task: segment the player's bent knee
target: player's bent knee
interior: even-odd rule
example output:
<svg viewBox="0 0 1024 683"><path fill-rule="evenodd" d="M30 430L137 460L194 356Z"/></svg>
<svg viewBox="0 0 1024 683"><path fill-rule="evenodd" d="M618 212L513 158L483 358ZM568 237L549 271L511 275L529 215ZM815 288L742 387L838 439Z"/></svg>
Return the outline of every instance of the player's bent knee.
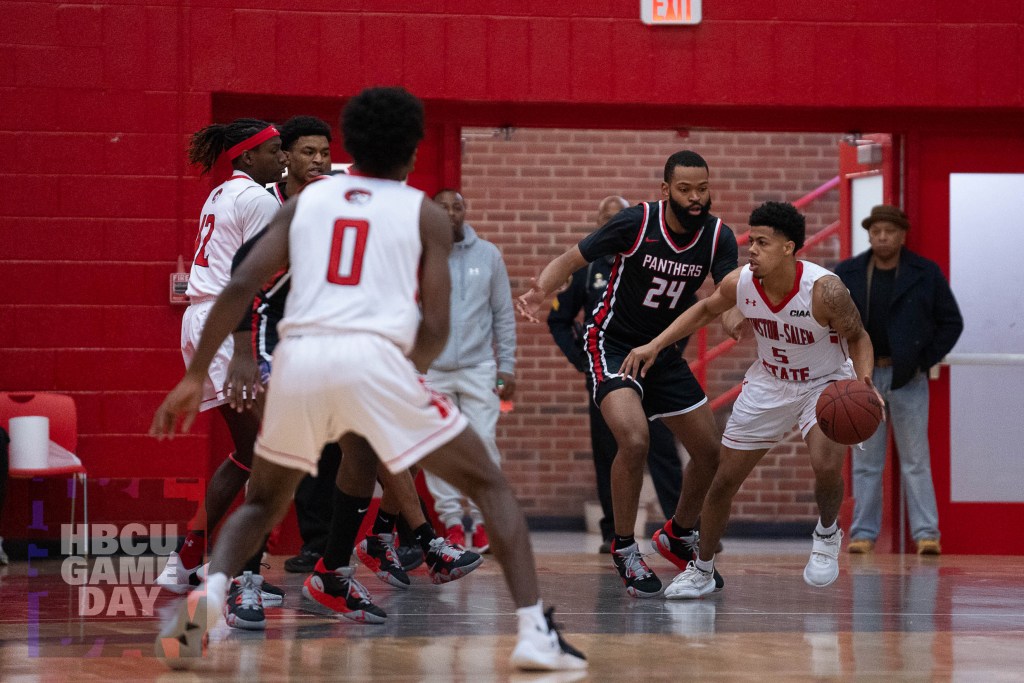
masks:
<svg viewBox="0 0 1024 683"><path fill-rule="evenodd" d="M635 463L637 462L641 464L645 461L649 448L649 440L643 435L628 435L620 439L617 437L618 451L616 457L626 458Z"/></svg>

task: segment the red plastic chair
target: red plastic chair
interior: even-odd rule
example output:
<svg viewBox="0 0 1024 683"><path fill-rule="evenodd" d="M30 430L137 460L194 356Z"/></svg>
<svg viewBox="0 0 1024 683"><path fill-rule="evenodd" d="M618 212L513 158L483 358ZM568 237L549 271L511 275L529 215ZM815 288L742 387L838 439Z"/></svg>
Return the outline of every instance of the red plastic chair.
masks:
<svg viewBox="0 0 1024 683"><path fill-rule="evenodd" d="M77 410L73 399L67 395L52 393L0 393L0 425L10 433L9 420L14 417L27 416L46 416L49 420L49 435L51 444L45 468L21 469L9 468L8 475L12 478L28 478L72 475L71 515L71 528L75 529L77 485L81 481L83 489L83 509L85 530L88 530L88 477L86 468L75 454L77 447Z"/></svg>

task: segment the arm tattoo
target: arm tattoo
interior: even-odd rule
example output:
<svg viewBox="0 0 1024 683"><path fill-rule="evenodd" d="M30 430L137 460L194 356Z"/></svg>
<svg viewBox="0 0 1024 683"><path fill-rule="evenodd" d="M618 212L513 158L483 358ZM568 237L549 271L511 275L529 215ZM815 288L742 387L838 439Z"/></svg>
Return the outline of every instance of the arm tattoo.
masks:
<svg viewBox="0 0 1024 683"><path fill-rule="evenodd" d="M848 290L839 278L834 276L821 278L817 283L820 287L821 300L824 304L828 314L831 326L843 337L847 339L857 336L863 329L861 318Z"/></svg>

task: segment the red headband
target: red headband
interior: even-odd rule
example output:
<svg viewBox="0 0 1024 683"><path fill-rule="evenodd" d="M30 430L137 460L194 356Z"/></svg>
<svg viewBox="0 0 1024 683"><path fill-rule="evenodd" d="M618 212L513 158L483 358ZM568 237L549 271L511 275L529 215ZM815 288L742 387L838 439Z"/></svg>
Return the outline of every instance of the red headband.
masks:
<svg viewBox="0 0 1024 683"><path fill-rule="evenodd" d="M245 152L258 146L267 140L280 135L279 131L272 125L266 128L233 146L226 152L230 160L233 160Z"/></svg>

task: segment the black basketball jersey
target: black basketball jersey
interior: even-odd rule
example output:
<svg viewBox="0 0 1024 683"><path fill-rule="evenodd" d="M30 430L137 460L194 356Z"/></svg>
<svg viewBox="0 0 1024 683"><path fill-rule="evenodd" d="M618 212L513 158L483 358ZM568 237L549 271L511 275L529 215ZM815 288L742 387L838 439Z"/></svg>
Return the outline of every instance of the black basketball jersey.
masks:
<svg viewBox="0 0 1024 683"><path fill-rule="evenodd" d="M253 347L255 356L269 362L279 339L276 327L284 315L285 304L290 288L290 271L282 270L257 294L253 302L251 313L244 317L235 332L244 332L251 331L253 335ZM236 253L232 265L232 273L238 267L266 231L262 229L258 234L243 244Z"/></svg>
<svg viewBox="0 0 1024 683"><path fill-rule="evenodd" d="M594 324L602 338L632 346L646 344L663 331L685 310L696 302L696 293L708 275L717 283L737 267L738 251L734 233L718 218L709 214L701 229L682 236L672 232L665 220L665 212L670 210L665 200L645 203L621 211L605 225L582 240L578 246L588 263L607 255L615 255L605 294L594 310Z"/></svg>

